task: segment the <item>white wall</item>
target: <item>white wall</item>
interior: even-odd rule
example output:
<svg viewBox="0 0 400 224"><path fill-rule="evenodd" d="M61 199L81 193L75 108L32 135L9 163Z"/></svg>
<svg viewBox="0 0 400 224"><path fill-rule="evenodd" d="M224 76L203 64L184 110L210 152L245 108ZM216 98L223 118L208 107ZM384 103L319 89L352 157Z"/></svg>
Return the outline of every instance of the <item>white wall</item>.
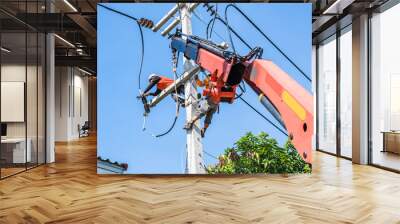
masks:
<svg viewBox="0 0 400 224"><path fill-rule="evenodd" d="M55 85L56 89L55 94L55 120L56 125L55 138L56 141L67 141L79 138L78 125L83 125L88 119L88 77L75 68L69 67L56 67L56 81Z"/></svg>
<svg viewBox="0 0 400 224"><path fill-rule="evenodd" d="M1 82L22 82L26 83L26 105L22 109L24 114L26 111L27 120L23 122L7 122L7 138L24 138L25 134L29 140L32 153L32 162L36 162L37 157L40 163L44 162L45 139L44 138L45 132L44 128L45 124L44 115L44 91L44 76L41 65L37 67L35 66L15 63L3 64L1 67ZM10 108L1 108L1 110L6 110ZM2 97L8 97L3 95Z"/></svg>
<svg viewBox="0 0 400 224"><path fill-rule="evenodd" d="M69 96L70 76L70 72L69 68L65 67L56 67L55 70L55 141L67 141L69 137L68 138L69 128L68 120L69 114L69 102L70 98Z"/></svg>
<svg viewBox="0 0 400 224"><path fill-rule="evenodd" d="M6 82L10 81L26 82L25 78L26 78L26 68L27 72L30 85L36 85L36 81L33 83L31 76L32 75L36 76L36 67L32 66L27 66L27 69L25 65L14 64L5 64L1 66L1 81ZM7 137L25 137L25 122L7 122ZM33 106L35 111L37 106L36 104L36 89L31 88L27 88L28 93L27 94L27 101L28 105L27 106L32 108L27 112L31 112ZM36 113L27 113L29 123L33 121L36 123ZM28 136L29 138L30 128L31 127L36 130L36 125L35 126L32 124L28 124ZM6 110L6 108L1 108L2 110ZM31 104L32 101L35 101L35 103ZM35 99L30 99L34 97Z"/></svg>

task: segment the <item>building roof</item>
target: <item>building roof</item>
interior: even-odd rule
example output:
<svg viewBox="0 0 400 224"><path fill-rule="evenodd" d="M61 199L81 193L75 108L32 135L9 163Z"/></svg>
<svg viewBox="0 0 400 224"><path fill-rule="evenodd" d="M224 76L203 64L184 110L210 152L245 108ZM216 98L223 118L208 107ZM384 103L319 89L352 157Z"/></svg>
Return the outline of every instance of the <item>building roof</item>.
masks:
<svg viewBox="0 0 400 224"><path fill-rule="evenodd" d="M128 164L126 163L119 163L116 161L112 162L110 159L106 159L102 158L100 157L101 156L97 157L98 162L100 161L104 163L108 163L108 164L119 168L123 170L124 171L126 171L128 168Z"/></svg>

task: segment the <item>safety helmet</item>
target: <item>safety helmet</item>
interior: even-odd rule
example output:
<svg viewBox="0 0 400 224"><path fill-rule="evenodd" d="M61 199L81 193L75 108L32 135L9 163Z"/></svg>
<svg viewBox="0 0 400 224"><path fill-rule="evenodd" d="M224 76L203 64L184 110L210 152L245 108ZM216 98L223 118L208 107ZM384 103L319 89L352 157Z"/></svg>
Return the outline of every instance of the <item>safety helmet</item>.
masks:
<svg viewBox="0 0 400 224"><path fill-rule="evenodd" d="M153 73L149 75L148 78L149 81L153 78L157 76L157 74Z"/></svg>

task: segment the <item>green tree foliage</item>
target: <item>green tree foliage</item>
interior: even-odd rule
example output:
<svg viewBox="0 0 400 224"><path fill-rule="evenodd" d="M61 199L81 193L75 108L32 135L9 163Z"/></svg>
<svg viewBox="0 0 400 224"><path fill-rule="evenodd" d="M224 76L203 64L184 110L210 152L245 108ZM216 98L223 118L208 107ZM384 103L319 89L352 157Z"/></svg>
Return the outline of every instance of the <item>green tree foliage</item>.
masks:
<svg viewBox="0 0 400 224"><path fill-rule="evenodd" d="M310 165L304 162L290 141L287 142L283 148L278 146L277 142L274 138L269 137L267 133L262 132L257 136L249 132L237 141L232 148L227 148L223 154L219 156L219 163L213 166L210 166L206 169L209 174L243 174L266 173L276 174L281 173L310 173L311 169Z"/></svg>

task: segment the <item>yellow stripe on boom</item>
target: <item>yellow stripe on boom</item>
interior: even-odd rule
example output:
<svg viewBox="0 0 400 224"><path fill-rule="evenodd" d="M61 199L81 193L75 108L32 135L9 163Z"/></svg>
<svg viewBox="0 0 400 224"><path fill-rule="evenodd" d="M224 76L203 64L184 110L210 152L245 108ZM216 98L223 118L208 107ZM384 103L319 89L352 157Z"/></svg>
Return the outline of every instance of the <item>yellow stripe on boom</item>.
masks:
<svg viewBox="0 0 400 224"><path fill-rule="evenodd" d="M303 121L305 120L306 116L306 112L304 108L286 91L283 91L282 96L283 101L287 104L292 111Z"/></svg>

